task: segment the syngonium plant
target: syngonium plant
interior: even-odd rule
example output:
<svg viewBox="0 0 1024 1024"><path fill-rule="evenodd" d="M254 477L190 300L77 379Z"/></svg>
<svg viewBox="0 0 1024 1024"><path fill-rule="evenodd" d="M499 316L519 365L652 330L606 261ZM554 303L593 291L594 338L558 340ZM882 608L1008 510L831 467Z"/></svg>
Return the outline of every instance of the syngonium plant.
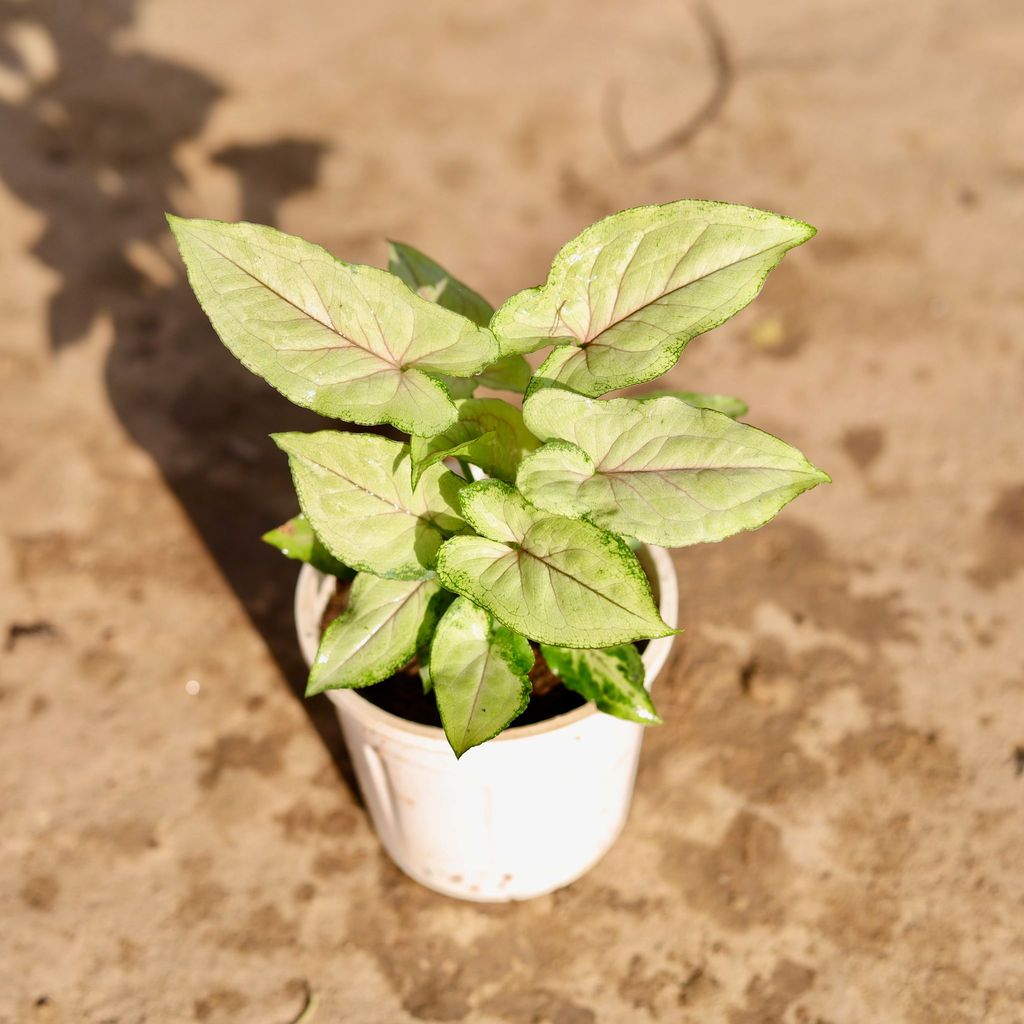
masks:
<svg viewBox="0 0 1024 1024"><path fill-rule="evenodd" d="M499 734L524 711L537 649L561 681L603 711L645 725L659 722L635 642L669 635L635 551L639 543L680 547L760 527L797 495L830 478L787 443L737 420L747 409L738 399L682 391L605 399L605 394L655 379L671 368L691 339L725 322L753 299L783 255L815 234L808 224L746 207L698 200L626 210L593 224L558 252L545 285L514 294L495 313L487 301L409 245L389 244L389 270L343 263L316 245L265 226L170 218L192 287L221 339L241 362L298 405L359 425L390 424L409 439L328 430L272 435L289 460L302 514L265 537L288 554L351 583L347 608L325 631L310 673L307 694L380 683L417 657L426 691L432 688L445 733L456 755ZM521 403L474 395L478 387L523 395ZM553 349L535 372L523 355L549 346Z"/></svg>

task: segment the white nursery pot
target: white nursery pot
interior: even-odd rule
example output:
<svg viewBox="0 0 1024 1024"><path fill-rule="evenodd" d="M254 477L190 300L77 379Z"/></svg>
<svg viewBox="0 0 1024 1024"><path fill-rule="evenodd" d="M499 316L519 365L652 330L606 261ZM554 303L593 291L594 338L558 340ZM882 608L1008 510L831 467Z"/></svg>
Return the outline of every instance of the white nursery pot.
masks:
<svg viewBox="0 0 1024 1024"><path fill-rule="evenodd" d="M381 709L354 690L332 690L327 695L334 702L365 802L384 847L402 870L426 887L456 898L478 901L506 901L533 898L564 886L582 876L610 849L622 829L629 810L644 727L604 714L590 704L543 722L508 730L456 759L441 729L407 721ZM318 647L322 615L336 582L305 564L300 572L295 602L298 637L306 663L312 663ZM636 554L650 577L662 618L675 628L678 611L677 579L671 559L663 549L643 547ZM648 690L667 658L674 638L651 639L642 655Z"/></svg>

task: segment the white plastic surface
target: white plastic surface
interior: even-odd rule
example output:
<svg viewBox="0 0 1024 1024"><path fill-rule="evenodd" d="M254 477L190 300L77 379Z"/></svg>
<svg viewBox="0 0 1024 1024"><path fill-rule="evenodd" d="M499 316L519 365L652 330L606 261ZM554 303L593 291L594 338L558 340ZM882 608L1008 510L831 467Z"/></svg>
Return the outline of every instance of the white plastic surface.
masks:
<svg viewBox="0 0 1024 1024"><path fill-rule="evenodd" d="M627 818L644 727L598 712L591 704L538 724L508 730L456 760L441 729L409 722L378 708L354 690L330 691L367 807L384 847L401 869L427 887L453 897L481 902L530 899L569 884L590 869L613 845ZM314 658L319 639L319 622L336 581L305 565L299 575L295 605L299 641L307 664ZM678 612L677 578L670 557L663 549L643 548L637 553L652 579L663 619L674 628ZM669 654L673 637L650 640L643 654L648 690Z"/></svg>

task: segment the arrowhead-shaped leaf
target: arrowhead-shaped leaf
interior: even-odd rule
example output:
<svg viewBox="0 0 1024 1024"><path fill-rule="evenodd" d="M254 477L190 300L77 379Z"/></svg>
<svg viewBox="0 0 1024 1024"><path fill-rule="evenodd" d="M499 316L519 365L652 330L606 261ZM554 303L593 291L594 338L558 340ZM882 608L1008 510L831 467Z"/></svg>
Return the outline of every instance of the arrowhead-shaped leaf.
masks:
<svg viewBox="0 0 1024 1024"><path fill-rule="evenodd" d="M435 578L409 581L384 579L361 573L356 576L350 593L348 607L325 631L309 675L306 697L331 689L363 687L386 679L411 660L418 649L427 643L441 610L445 594Z"/></svg>
<svg viewBox="0 0 1024 1024"><path fill-rule="evenodd" d="M690 339L719 325L748 304L759 292L767 275L788 250L812 237L814 229L802 222L741 206L690 200L659 206L641 207L613 215L588 228L558 252L545 285L515 294L496 312L491 324L503 352L528 352L552 343L562 346L554 350L536 374L592 397L655 378L671 368Z"/></svg>
<svg viewBox="0 0 1024 1024"><path fill-rule="evenodd" d="M795 449L775 437L710 410L696 408L677 398L596 400L552 387L535 392L525 403L524 420L535 435L550 442L522 461L516 485L533 504L557 514L584 518L596 524L649 543L677 546L716 540L763 525L797 495L829 479Z"/></svg>
<svg viewBox="0 0 1024 1024"><path fill-rule="evenodd" d="M464 483L458 476L436 465L423 472L418 487L413 491L408 446L376 435L322 431L313 433L282 433L272 437L287 455L303 512L329 551L346 564L365 572L393 579L412 580L431 576L436 553L445 537L466 528L457 510L457 496Z"/></svg>
<svg viewBox="0 0 1024 1024"><path fill-rule="evenodd" d="M521 410L501 400L483 398L456 401L459 417L454 425L429 438L413 436L411 440L414 485L418 484L419 475L428 467L452 456L458 456L475 465L492 477L513 482L523 456L539 447L539 442L524 426Z"/></svg>
<svg viewBox="0 0 1024 1024"><path fill-rule="evenodd" d="M443 385L427 374L470 377L501 356L491 333L470 320L415 295L395 276L376 268L342 263L321 248L268 227L169 217L193 290L225 345L245 365L297 404L326 415L365 424L388 422L408 432L434 433L455 421L455 410Z"/></svg>
<svg viewBox="0 0 1024 1024"><path fill-rule="evenodd" d="M445 542L438 553L437 571L443 585L489 610L502 624L534 640L569 647L605 647L638 639L668 635L675 632L663 622L654 603L648 580L634 554L620 538L591 524L546 513L532 507L516 490L501 481L489 480L466 486L459 495L463 515L481 536L456 536Z"/></svg>
<svg viewBox="0 0 1024 1024"><path fill-rule="evenodd" d="M675 397L694 407L710 409L721 413L733 419L737 419L747 413L749 408L745 402L738 398L717 394L711 394L680 390L658 390L646 393L639 397L645 400L663 397Z"/></svg>
<svg viewBox="0 0 1024 1024"><path fill-rule="evenodd" d="M355 574L353 570L334 557L319 540L305 516L300 514L278 527L264 534L262 540L281 551L288 558L307 563L322 572L346 580L351 579Z"/></svg>
<svg viewBox="0 0 1024 1024"><path fill-rule="evenodd" d="M528 674L534 663L534 654L526 639L496 622L487 612L464 598L458 598L443 615L435 632L430 655L430 676L445 734L456 756L500 733L525 709L530 700L531 686Z"/></svg>
<svg viewBox="0 0 1024 1024"><path fill-rule="evenodd" d="M644 666L640 655L632 643L603 649L576 650L542 644L541 652L552 672L562 680L563 684L594 703L600 711L644 725L660 724L661 720L644 685Z"/></svg>

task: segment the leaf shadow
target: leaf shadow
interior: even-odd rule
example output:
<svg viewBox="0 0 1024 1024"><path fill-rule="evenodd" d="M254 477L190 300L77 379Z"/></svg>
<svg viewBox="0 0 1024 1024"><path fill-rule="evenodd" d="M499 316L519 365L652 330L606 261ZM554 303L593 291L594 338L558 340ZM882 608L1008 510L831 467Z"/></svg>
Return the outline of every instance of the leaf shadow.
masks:
<svg viewBox="0 0 1024 1024"><path fill-rule="evenodd" d="M86 5L54 0L25 0L0 8L0 59L18 83L0 96L0 179L25 206L41 215L45 224L30 253L57 276L57 283L45 313L53 356L82 341L101 319L113 324L113 341L105 368L105 383L112 406L132 440L149 453L270 652L357 800L358 792L335 713L326 698L303 701L306 671L297 648L291 609L296 567L259 542L261 534L292 516L297 508L285 460L266 437L270 432L323 427L323 420L288 403L237 364L220 344L192 296L169 243L164 214L189 182L175 155L184 142L196 142L225 89L203 72L118 42L136 18L142 0L92 0ZM316 185L329 142L319 138L288 137L226 146L211 155L212 161L236 174L242 216L274 224L283 201ZM8 40L14 27L30 33L55 64L51 74L37 75Z"/></svg>

